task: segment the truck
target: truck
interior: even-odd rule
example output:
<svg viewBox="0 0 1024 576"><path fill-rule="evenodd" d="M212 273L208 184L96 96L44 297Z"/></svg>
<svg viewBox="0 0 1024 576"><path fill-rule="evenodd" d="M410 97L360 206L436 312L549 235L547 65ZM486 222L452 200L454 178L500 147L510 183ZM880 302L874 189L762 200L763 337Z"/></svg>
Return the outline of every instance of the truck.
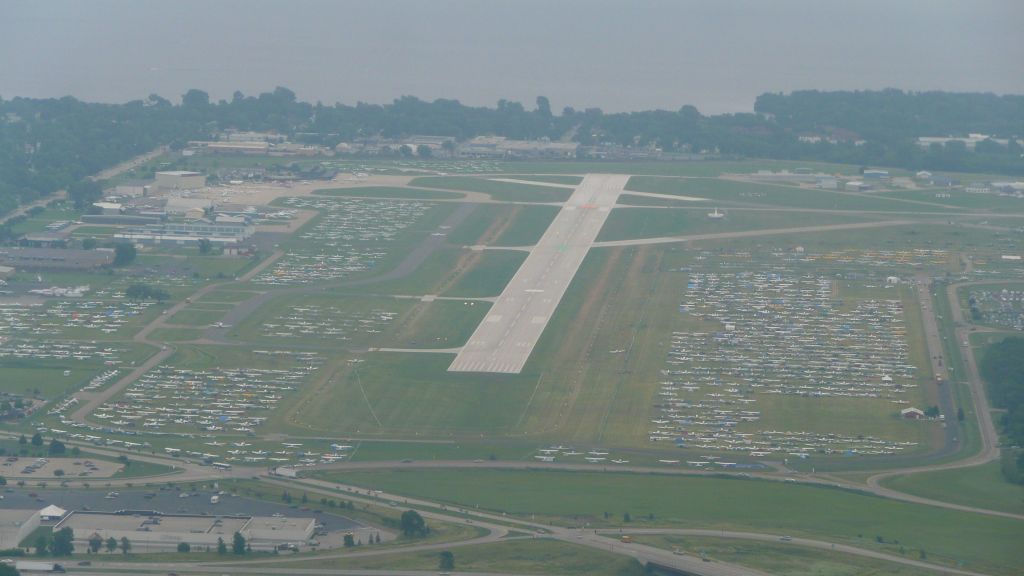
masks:
<svg viewBox="0 0 1024 576"><path fill-rule="evenodd" d="M20 572L26 572L31 573L35 572L52 573L62 573L66 572L65 568L60 564L51 562L29 561L17 561L15 564L15 568Z"/></svg>
<svg viewBox="0 0 1024 576"><path fill-rule="evenodd" d="M215 504L219 503L220 496L216 495L212 495L210 498L210 504Z"/></svg>

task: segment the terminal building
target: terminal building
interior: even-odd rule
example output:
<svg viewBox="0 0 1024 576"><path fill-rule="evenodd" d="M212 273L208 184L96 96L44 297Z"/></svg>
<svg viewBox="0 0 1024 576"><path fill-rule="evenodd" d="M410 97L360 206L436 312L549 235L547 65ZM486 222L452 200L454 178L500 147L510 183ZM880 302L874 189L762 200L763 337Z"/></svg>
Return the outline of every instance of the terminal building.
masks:
<svg viewBox="0 0 1024 576"><path fill-rule="evenodd" d="M238 516L214 516L175 514L165 514L149 511L91 512L76 511L71 513L53 527L56 531L68 526L73 530L76 548L85 549L90 539L97 535L104 540L126 538L132 543L132 551L139 553L175 551L180 543L187 543L193 550L208 547L214 551L221 539L230 547L236 532L242 535L253 550L271 550L286 545L302 546L314 536L316 521L312 518Z"/></svg>
<svg viewBox="0 0 1024 576"><path fill-rule="evenodd" d="M214 220L202 219L186 222L167 222L147 225L142 227L130 228L115 234L113 237L139 243L163 244L167 243L182 245L198 244L201 239L205 239L218 246L236 245L251 237L255 232L255 227L248 218L235 216L219 215Z"/></svg>

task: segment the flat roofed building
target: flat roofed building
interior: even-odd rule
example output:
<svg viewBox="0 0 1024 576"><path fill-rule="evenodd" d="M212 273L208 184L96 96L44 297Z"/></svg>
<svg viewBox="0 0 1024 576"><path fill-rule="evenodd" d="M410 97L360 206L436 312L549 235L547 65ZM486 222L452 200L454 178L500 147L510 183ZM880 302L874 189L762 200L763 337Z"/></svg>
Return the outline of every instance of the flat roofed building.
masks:
<svg viewBox="0 0 1024 576"><path fill-rule="evenodd" d="M78 270L98 268L107 265L112 264L114 257L113 251L101 250L87 250L44 248L0 248L0 265L11 266L20 269L73 269Z"/></svg>
<svg viewBox="0 0 1024 576"><path fill-rule="evenodd" d="M247 526L247 532L243 534L254 549L264 549L273 548L281 544L294 544L299 545L309 540L313 537L315 529L315 522L314 518L262 517L253 517Z"/></svg>
<svg viewBox="0 0 1024 576"><path fill-rule="evenodd" d="M55 531L68 526L74 531L76 543L84 548L90 536L96 534L105 540L112 537L119 541L123 536L131 540L133 552L161 552L176 549L179 544L186 543L193 547L208 547L215 549L220 538L230 547L235 532L240 533L254 550L270 550L284 544L302 545L314 536L315 519L308 518L186 515L179 514L169 515L142 512L122 512L114 513L77 511L68 515L54 527Z"/></svg>
<svg viewBox="0 0 1024 576"><path fill-rule="evenodd" d="M113 236L117 238L140 242L190 244L197 243L201 239L205 239L217 244L236 244L251 237L255 232L255 226L248 222L247 218L238 218L229 217L225 219L219 218L214 222L204 219L197 220L190 222L171 222L149 225L139 228L128 229Z"/></svg>
<svg viewBox="0 0 1024 576"><path fill-rule="evenodd" d="M244 534L250 517L228 517L189 515L158 515L142 513L112 513L75 511L68 515L54 527L55 531L67 527L73 530L76 543L84 549L91 534L98 534L102 539L114 538L119 541L124 537L131 541L133 552L155 552L173 550L181 543L187 543L191 546L209 546L215 549L220 537L230 546L235 531Z"/></svg>

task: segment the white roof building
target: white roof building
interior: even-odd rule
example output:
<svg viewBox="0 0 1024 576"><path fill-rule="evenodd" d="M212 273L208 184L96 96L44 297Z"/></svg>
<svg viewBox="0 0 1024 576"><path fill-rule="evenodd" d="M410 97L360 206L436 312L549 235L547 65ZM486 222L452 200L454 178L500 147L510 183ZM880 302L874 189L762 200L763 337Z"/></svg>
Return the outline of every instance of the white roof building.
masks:
<svg viewBox="0 0 1024 576"><path fill-rule="evenodd" d="M62 518L67 512L67 511L55 505L51 504L40 511L40 518L44 520L54 520Z"/></svg>

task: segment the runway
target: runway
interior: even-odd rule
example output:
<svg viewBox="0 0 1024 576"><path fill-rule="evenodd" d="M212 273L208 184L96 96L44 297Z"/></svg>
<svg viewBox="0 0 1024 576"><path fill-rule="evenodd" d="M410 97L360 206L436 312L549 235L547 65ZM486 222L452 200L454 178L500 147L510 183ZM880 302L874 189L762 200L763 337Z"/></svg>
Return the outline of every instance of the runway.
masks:
<svg viewBox="0 0 1024 576"><path fill-rule="evenodd" d="M450 366L448 372L520 373L533 349L627 182L628 175L588 174L566 202L544 234Z"/></svg>

